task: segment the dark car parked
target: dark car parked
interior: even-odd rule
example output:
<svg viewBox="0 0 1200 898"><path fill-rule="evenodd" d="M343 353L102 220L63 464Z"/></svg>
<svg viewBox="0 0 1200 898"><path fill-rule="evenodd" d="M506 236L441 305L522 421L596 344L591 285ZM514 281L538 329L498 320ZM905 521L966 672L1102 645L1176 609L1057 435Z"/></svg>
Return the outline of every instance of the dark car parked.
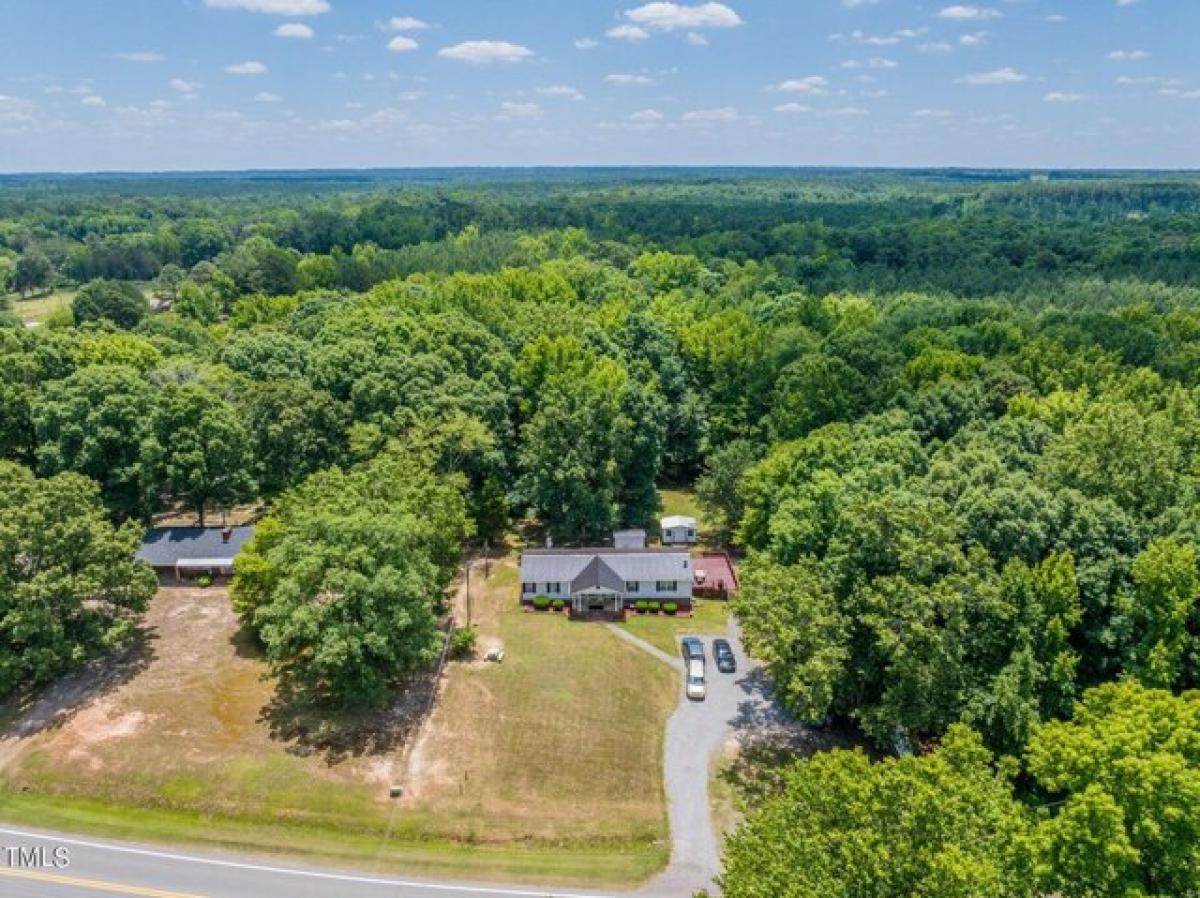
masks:
<svg viewBox="0 0 1200 898"><path fill-rule="evenodd" d="M682 653L685 661L696 660L704 661L704 648L701 640L694 637L686 637L681 641Z"/></svg>
<svg viewBox="0 0 1200 898"><path fill-rule="evenodd" d="M715 639L713 642L713 652L718 670L723 673L734 673L736 670L736 660L730 644L726 639Z"/></svg>

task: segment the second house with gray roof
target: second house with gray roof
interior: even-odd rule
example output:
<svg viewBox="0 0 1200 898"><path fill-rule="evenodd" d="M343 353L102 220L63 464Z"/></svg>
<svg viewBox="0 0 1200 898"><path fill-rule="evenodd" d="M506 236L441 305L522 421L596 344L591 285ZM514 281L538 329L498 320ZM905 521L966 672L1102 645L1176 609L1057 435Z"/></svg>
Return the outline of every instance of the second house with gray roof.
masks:
<svg viewBox="0 0 1200 898"><path fill-rule="evenodd" d="M531 549L523 554L520 567L522 603L531 603L539 596L564 600L574 616L620 616L639 601L652 601L676 604L681 612L690 611L694 576L691 556L687 551L655 549L602 548L578 549Z"/></svg>

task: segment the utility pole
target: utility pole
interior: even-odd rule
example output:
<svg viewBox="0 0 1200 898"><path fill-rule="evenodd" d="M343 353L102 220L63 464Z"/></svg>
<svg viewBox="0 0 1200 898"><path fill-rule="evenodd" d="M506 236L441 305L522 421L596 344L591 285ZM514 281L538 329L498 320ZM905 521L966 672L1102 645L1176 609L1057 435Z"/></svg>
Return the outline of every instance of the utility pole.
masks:
<svg viewBox="0 0 1200 898"><path fill-rule="evenodd" d="M470 628L472 619L472 610L471 583L470 577L471 571L471 560L469 555L466 561L466 607L467 615L466 626Z"/></svg>

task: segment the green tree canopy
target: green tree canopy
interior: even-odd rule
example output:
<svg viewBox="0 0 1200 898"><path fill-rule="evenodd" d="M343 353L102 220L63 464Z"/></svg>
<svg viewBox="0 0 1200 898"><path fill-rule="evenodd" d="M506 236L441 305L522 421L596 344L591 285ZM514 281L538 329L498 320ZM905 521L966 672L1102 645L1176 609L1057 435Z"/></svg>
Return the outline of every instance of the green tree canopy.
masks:
<svg viewBox="0 0 1200 898"><path fill-rule="evenodd" d="M1035 730L1028 749L1028 770L1039 786L1057 798L1040 830L1047 858L1043 873L1046 890L1070 898L1172 898L1200 893L1200 716L1200 691L1177 696L1128 681L1101 686L1086 693L1069 721L1047 723Z"/></svg>
<svg viewBox="0 0 1200 898"><path fill-rule="evenodd" d="M106 506L120 518L141 517L152 498L151 472L147 470L148 440L152 434L157 393L136 370L123 366L91 366L82 368L64 380L50 382L34 404L32 414L38 445L36 453L39 467L46 475L72 471L83 474L99 484Z"/></svg>
<svg viewBox="0 0 1200 898"><path fill-rule="evenodd" d="M437 622L445 593L456 569L460 544L470 530L459 483L435 475L421 459L393 449L365 466L346 473L336 468L316 474L283 499L243 552L233 590L235 605L243 621L260 636L273 669L283 680L284 688L313 700L341 706L382 703L404 676L435 660L441 643Z"/></svg>
<svg viewBox="0 0 1200 898"><path fill-rule="evenodd" d="M0 461L0 696L24 685L42 685L66 669L98 653L121 645L131 636L138 615L158 586L150 568L134 559L142 529L132 522L117 530L110 522L94 483L73 472L37 481L27 469Z"/></svg>
<svg viewBox="0 0 1200 898"><path fill-rule="evenodd" d="M873 763L860 751L826 751L786 769L779 792L753 812L726 843L720 887L725 898L910 898L1037 898L1033 876L1034 854L1027 811L1013 798L1008 777L996 769L977 735L967 728L953 727L937 751L927 756Z"/></svg>
<svg viewBox="0 0 1200 898"><path fill-rule="evenodd" d="M250 437L232 405L198 383L169 384L163 388L153 416L153 439L149 463L159 488L196 511L202 526L209 504L229 505L252 498L254 490Z"/></svg>
<svg viewBox="0 0 1200 898"><path fill-rule="evenodd" d="M99 279L90 282L82 287L73 300L72 310L76 325L96 321L108 321L120 328L129 329L134 327L148 314L149 304L142 292L134 285L128 282Z"/></svg>

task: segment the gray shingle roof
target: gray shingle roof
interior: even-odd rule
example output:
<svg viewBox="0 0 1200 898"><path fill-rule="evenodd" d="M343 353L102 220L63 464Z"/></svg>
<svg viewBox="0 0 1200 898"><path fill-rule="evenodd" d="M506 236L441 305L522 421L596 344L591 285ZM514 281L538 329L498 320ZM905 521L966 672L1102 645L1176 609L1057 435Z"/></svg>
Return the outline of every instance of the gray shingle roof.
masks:
<svg viewBox="0 0 1200 898"><path fill-rule="evenodd" d="M625 581L599 556L594 556L581 572L571 583L570 592L574 594L590 589L601 589L624 593Z"/></svg>
<svg viewBox="0 0 1200 898"><path fill-rule="evenodd" d="M173 567L180 561L204 559L231 561L253 534L254 526L232 527L229 542L224 542L222 528L176 527L152 529L145 536L136 557L147 562L154 567Z"/></svg>
<svg viewBox="0 0 1200 898"><path fill-rule="evenodd" d="M607 576L596 572L593 577L605 576L605 587L624 592L624 582L641 581L677 581L690 582L693 575L690 554L685 552L650 549L617 549L609 547L593 549L530 550L523 554L521 560L521 581L528 583L562 582L572 584L572 591L577 591L576 580L594 565L609 570Z"/></svg>

